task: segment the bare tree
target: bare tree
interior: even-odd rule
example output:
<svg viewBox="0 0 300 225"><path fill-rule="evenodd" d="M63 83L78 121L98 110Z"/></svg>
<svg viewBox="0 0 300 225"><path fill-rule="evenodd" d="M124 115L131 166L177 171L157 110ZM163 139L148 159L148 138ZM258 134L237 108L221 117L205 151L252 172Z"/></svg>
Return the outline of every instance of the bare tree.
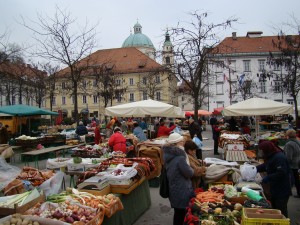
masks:
<svg viewBox="0 0 300 225"><path fill-rule="evenodd" d="M280 30L277 37L272 40L273 46L277 48L280 52L270 52L270 56L268 59L268 64L271 65L284 68L286 72L280 77L284 79L281 80L283 90L293 98L295 110L296 122L297 126L299 121L298 105L297 97L299 93L300 89L300 30L299 32L300 26L300 22L295 16L291 16L292 22L283 24L290 30L293 30L293 32L297 31L297 35L289 35L284 32Z"/></svg>
<svg viewBox="0 0 300 225"><path fill-rule="evenodd" d="M9 35L7 31L2 34L0 34L0 65L5 62L9 61L11 62L21 58L21 54L22 50L20 46L16 44L12 44L8 42L9 36Z"/></svg>
<svg viewBox="0 0 300 225"><path fill-rule="evenodd" d="M175 58L175 64L174 66L176 75L186 84L193 99L194 111L194 115L198 116L197 112L203 104L204 100L208 95L209 76L208 65L212 51L220 41L217 37L216 32L220 29L226 29L234 22L238 20L234 18L230 18L223 22L214 24L208 21L208 13L199 13L197 11L190 13L191 18L191 22L178 23L177 27L170 29L171 35L174 39L172 42L174 44ZM195 121L199 119L195 116Z"/></svg>
<svg viewBox="0 0 300 225"><path fill-rule="evenodd" d="M70 14L56 7L56 11L53 17L38 15L38 21L33 23L39 27L35 29L33 25L28 25L23 18L22 24L33 32L38 45L35 54L40 57L56 62L67 67L67 69L62 71L63 75L69 77L72 87L72 92L71 94L74 98L74 112L75 120L78 121L78 86L84 79L84 75L83 71L86 71L88 60L85 60L85 63L79 63L82 59L90 55L96 44L96 26L89 27L88 22L82 27L74 27L76 20L72 18Z"/></svg>

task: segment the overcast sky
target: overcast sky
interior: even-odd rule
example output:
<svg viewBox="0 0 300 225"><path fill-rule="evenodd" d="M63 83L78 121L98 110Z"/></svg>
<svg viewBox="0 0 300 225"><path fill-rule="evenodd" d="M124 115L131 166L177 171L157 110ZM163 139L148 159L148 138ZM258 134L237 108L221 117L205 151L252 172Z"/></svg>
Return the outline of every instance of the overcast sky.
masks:
<svg viewBox="0 0 300 225"><path fill-rule="evenodd" d="M196 0L105 0L5 0L0 0L0 35L7 29L10 34L9 42L23 45L34 44L30 32L17 23L20 21L21 16L29 20L37 21L36 17L37 13L53 17L56 4L60 9L65 9L70 12L73 18L77 18L78 23L84 25L86 19L92 25L97 23L98 39L98 49L117 48L121 47L122 43L129 35L131 30L137 19L143 28L142 32L150 38L157 49L159 49L163 40L164 29L174 26L180 21L187 21L189 17L186 12L197 10L210 13L209 17L212 22L222 22L231 17L236 17L240 21L232 27L234 28L224 32L223 37L230 36L233 31L239 36L245 36L247 31L263 31L263 35L273 35L276 33L273 27L281 24L290 20L292 13L299 18L300 0L286 0L284 1L272 0Z"/></svg>

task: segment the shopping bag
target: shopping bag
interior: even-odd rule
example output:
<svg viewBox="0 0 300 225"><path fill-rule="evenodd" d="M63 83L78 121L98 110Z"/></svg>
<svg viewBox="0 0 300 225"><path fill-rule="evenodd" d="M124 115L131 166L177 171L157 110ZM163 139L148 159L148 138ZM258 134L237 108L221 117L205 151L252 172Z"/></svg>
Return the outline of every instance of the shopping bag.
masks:
<svg viewBox="0 0 300 225"><path fill-rule="evenodd" d="M196 136L192 139L193 141L197 146L199 149L202 149L203 145L202 141Z"/></svg>
<svg viewBox="0 0 300 225"><path fill-rule="evenodd" d="M240 170L242 178L245 181L254 181L256 176L257 172L256 166L248 164L249 163L244 163L244 164L240 166Z"/></svg>
<svg viewBox="0 0 300 225"><path fill-rule="evenodd" d="M169 196L169 186L168 181L166 168L164 167L163 166L162 171L160 177L160 188L159 192L161 197L166 198L170 197Z"/></svg>

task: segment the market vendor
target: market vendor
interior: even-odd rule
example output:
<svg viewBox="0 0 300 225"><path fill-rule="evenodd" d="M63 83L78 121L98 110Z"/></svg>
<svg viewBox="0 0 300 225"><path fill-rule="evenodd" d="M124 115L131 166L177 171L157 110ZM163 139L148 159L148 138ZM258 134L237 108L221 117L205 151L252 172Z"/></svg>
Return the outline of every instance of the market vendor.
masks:
<svg viewBox="0 0 300 225"><path fill-rule="evenodd" d="M80 121L78 127L76 129L76 134L80 136L88 134L88 130L87 129L85 125L84 127L83 121Z"/></svg>
<svg viewBox="0 0 300 225"><path fill-rule="evenodd" d="M169 136L172 130L173 131L176 127L176 125L175 124L170 127L167 127L165 124L165 120L161 119L157 134L157 137Z"/></svg>
<svg viewBox="0 0 300 225"><path fill-rule="evenodd" d="M94 132L94 140L95 144L97 144L102 143L102 137L100 133L101 124L97 124L95 129Z"/></svg>
<svg viewBox="0 0 300 225"><path fill-rule="evenodd" d="M126 154L126 138L123 136L122 131L120 127L115 127L114 130L114 132L109 139L108 145L114 150L112 151L121 151Z"/></svg>

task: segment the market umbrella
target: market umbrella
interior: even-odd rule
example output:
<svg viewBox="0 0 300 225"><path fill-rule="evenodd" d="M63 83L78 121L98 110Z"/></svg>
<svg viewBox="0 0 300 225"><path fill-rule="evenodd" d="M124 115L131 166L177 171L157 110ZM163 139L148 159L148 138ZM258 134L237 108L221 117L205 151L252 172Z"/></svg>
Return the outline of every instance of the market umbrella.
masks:
<svg viewBox="0 0 300 225"><path fill-rule="evenodd" d="M225 116L255 116L256 124L255 131L256 129L256 137L258 136L259 130L258 121L257 116L266 115L292 114L293 110L293 106L292 105L261 98L252 98L247 100L225 107L222 113Z"/></svg>
<svg viewBox="0 0 300 225"><path fill-rule="evenodd" d="M214 108L214 111L211 113L214 115L221 115L224 108L225 107L217 107L219 108Z"/></svg>
<svg viewBox="0 0 300 225"><path fill-rule="evenodd" d="M198 116L205 116L213 114L212 113L206 110L198 110ZM193 116L194 115L194 111L186 111L185 114L185 116Z"/></svg>
<svg viewBox="0 0 300 225"><path fill-rule="evenodd" d="M160 117L183 118L186 116L185 115L181 108L173 105L157 101L150 99L146 100L145 100L114 106L105 108L105 115L111 116L128 117L143 117L147 116L156 117Z"/></svg>

